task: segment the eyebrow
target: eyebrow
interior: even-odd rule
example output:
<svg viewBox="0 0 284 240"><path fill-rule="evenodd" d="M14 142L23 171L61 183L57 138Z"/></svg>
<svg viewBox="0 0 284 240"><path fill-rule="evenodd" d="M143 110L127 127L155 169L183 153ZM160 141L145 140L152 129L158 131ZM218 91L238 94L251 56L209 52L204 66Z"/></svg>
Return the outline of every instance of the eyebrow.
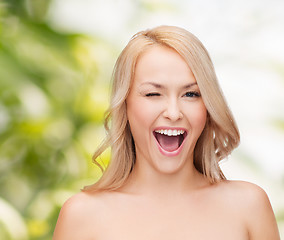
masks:
<svg viewBox="0 0 284 240"><path fill-rule="evenodd" d="M166 87L162 85L157 83L151 82L145 82L141 84L141 86L144 85L151 85L159 89L163 89ZM189 84L188 84L182 87L182 89L186 89L191 87L198 84L196 83L198 82L194 82Z"/></svg>

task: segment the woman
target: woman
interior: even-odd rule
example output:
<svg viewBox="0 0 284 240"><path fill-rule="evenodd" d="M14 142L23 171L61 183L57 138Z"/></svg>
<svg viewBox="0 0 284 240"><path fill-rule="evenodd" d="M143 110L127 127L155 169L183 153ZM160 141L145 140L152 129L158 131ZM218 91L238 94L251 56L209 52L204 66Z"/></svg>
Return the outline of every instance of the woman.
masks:
<svg viewBox="0 0 284 240"><path fill-rule="evenodd" d="M219 166L218 162L228 156L239 143L239 134L236 124L219 87L212 62L202 43L192 34L181 28L168 26L161 26L135 34L119 57L115 67L111 103L105 123L107 137L94 156L95 161L106 148L111 146L112 156L109 165L99 181L68 200L62 208L54 234L54 239L93 239L97 240L124 239L156 239L187 239L274 240L279 239L278 229L272 209L267 196L262 189L250 183L226 180Z"/></svg>

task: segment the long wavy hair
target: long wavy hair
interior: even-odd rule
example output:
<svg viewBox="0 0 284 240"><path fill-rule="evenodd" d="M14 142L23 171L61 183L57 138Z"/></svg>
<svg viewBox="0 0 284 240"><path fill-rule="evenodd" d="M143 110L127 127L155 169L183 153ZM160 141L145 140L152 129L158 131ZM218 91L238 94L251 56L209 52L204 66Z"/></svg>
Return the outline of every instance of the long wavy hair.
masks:
<svg viewBox="0 0 284 240"><path fill-rule="evenodd" d="M212 61L207 51L199 39L189 32L182 28L171 26L160 26L148 30L139 32L133 36L118 58L114 68L112 89L110 106L106 113L104 125L107 133L106 137L94 154L93 161L102 169L103 173L102 177L94 184L84 188L85 191L114 190L122 186L129 176L135 164L136 155L134 141L132 136L127 118L126 105L126 99L129 93L134 76L136 64L140 55L148 49L156 45L165 46L175 50L187 63L193 73L199 87L203 100L208 112L207 121L204 129L196 144L194 151L194 164L197 170L208 178L213 183L226 179L222 171L219 166L219 161L225 158L238 146L240 139L238 128L230 110L226 102L218 82ZM109 146L111 149L111 158L106 169L103 169L97 159Z"/></svg>

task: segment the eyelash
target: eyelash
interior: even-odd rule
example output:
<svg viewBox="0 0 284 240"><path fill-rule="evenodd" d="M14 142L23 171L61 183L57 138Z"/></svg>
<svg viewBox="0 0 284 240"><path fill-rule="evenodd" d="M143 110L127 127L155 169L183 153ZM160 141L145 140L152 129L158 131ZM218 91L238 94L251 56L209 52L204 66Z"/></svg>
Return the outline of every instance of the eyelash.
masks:
<svg viewBox="0 0 284 240"><path fill-rule="evenodd" d="M195 91L189 91L191 92L187 92L187 93L183 95L186 96L188 94L189 94L191 95L186 97L200 97L201 95L199 92Z"/></svg>
<svg viewBox="0 0 284 240"><path fill-rule="evenodd" d="M198 92L194 91L189 91L191 92L186 92L183 96L189 97L192 98L198 97L197 98L201 96L202 95ZM159 96L162 94L155 92L151 92L153 93L148 93L144 96L149 97ZM190 94L189 95L189 96L186 95Z"/></svg>
<svg viewBox="0 0 284 240"><path fill-rule="evenodd" d="M151 93L149 93L145 95L146 97L159 96L160 96L160 94L155 92Z"/></svg>

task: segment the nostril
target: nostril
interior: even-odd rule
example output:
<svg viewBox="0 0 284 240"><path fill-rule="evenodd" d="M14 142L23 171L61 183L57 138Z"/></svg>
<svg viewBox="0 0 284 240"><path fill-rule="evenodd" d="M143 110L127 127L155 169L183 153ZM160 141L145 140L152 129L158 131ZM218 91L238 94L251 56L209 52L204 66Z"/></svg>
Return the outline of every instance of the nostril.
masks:
<svg viewBox="0 0 284 240"><path fill-rule="evenodd" d="M183 118L183 115L181 111L177 108L175 109L169 109L165 110L164 114L162 115L167 118L175 121L180 119Z"/></svg>

